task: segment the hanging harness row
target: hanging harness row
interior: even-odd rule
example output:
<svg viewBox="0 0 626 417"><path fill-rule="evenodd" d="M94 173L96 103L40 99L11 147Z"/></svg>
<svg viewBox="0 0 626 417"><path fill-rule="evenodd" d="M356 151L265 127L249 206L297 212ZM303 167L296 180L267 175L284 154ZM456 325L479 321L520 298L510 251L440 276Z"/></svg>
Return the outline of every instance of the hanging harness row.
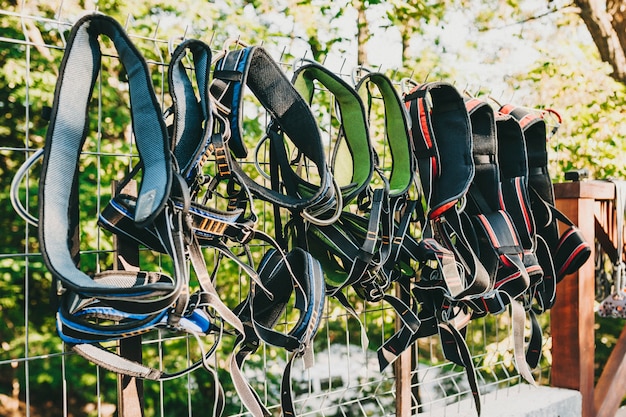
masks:
<svg viewBox="0 0 626 417"><path fill-rule="evenodd" d="M244 406L256 417L271 415L243 374L244 361L264 342L291 352L281 381L282 414L295 415L290 379L293 360L301 356L310 365L312 341L321 321L326 296L335 297L353 317L359 317L346 294L350 289L367 302L385 301L394 308L402 324L378 349L379 368L384 369L419 338L439 334L446 357L465 368L479 413L478 381L463 333L473 317L512 311L516 364L521 375L532 383L530 369L538 364L541 339L534 313L548 310L554 303L556 282L583 265L590 249L572 222L556 209L547 166L545 122L533 112L507 105L495 112L485 101L464 98L452 85L441 81L417 85L400 97L389 77L368 71L352 86L318 63L302 61L290 81L263 48L245 46L213 56L209 47L199 40L184 40L172 53L167 79L173 106L162 115L146 62L116 20L98 13L81 18L73 27L62 62L44 152L40 185L39 236L44 261L59 287L58 333L75 351L95 363L121 374L156 380L170 379L204 365L216 378L215 416L222 414L223 400L216 373L208 362L227 326L237 339L229 361L232 380ZM100 36L110 37L128 76L132 124L139 160L99 215L100 227L172 259L172 275L151 271L109 270L89 275L78 268L79 156L89 135L88 108L100 69ZM216 340L199 361L182 370L169 372L127 360L102 345L159 328L201 337L214 333ZM243 121L244 97L248 89L269 115L265 135L254 151L256 158L265 144L269 155L267 172L257 163L259 177L252 176L241 161L248 156ZM214 286L222 260L233 261L250 278L248 294L238 306L227 306ZM328 158L312 108L319 85L332 97L340 127ZM386 127L381 138L392 164L386 167L375 149L369 113L376 93L382 98ZM273 205L275 235L259 230L254 199ZM274 329L293 298L298 319L287 333ZM247 245L258 239L267 250L257 268ZM526 311L530 315L533 332L525 350L523 328ZM140 176L138 195L124 194L123 187ZM218 253L213 271L208 271L204 250ZM570 227L559 239L556 220ZM195 87L185 61L191 54ZM400 287L400 298L390 294L394 282ZM199 289L192 293L191 268ZM415 185L418 199L410 197ZM412 233L420 227L419 239Z"/></svg>
<svg viewBox="0 0 626 417"><path fill-rule="evenodd" d="M273 197L296 211L310 208L324 197L331 201L334 189L330 186L323 155L310 138L299 144L305 154L320 165L321 187L307 184L310 198L294 194L282 196L257 186L230 159L230 151L224 144L228 139L218 123L214 123L208 80L211 67L211 50L199 40L184 41L173 54L169 74L170 91L172 95L174 120L171 140L153 90L147 66L118 23L107 16L97 14L84 17L73 28L62 64L45 150L40 192L40 239L46 264L60 284L59 334L79 353L99 365L122 374L156 380L172 378L203 365L210 370L208 359L215 349L215 345L195 364L180 372L168 373L127 360L101 347L100 343L144 333L158 327L200 335L221 331L220 320L229 323L240 336L237 345L246 346L256 338L282 346L301 356L317 331L324 303L324 281L319 263L303 250L290 252L286 257L281 249L274 249L259 269L238 260L225 243L230 239L242 244L257 236L278 248L271 237L253 228L256 216L245 217L246 206L252 211L250 188L259 195ZM141 162L122 183L122 187L142 169L141 183L138 196L117 194L100 215L99 224L117 234L122 234L153 250L169 255L174 269L174 277L154 272L106 271L90 277L76 267L76 249L70 245L77 219L79 196L75 191L78 184L78 155L87 136L88 104L100 66L99 35L105 35L111 39L129 76L133 128ZM252 278L249 307L230 309L219 299L201 251L202 245L213 248L237 262ZM201 167L211 155L215 157L218 168L212 186L224 179L238 183L246 192L231 197L228 210L216 210L194 200L205 183ZM270 415L240 372L241 356L232 354L231 376L244 405L256 416ZM284 96L267 104L275 116L274 129L291 132L306 119L306 105L292 117L287 112L295 107L271 107L286 103ZM294 291L301 316L295 329L284 337L271 329ZM196 97L182 62L188 51L192 52L200 98ZM192 262L201 289L198 293L190 294L187 260ZM291 88L291 103L303 103L298 93ZM72 182L61 178L69 172L75 172ZM284 399L288 408L292 397L286 392ZM83 122L76 122L76 114L85 114ZM314 122L308 130L317 139ZM214 414L221 415L221 406L215 405ZM268 56L260 49L253 56ZM268 305L273 313L267 318Z"/></svg>
<svg viewBox="0 0 626 417"><path fill-rule="evenodd" d="M327 280L327 295L335 297L353 317L358 317L343 290L351 287L360 298L368 302L384 301L393 307L401 321L396 333L389 337L377 350L381 372L415 341L420 321L406 303L388 291L393 282L400 281L402 274L397 261L414 206L408 199L408 191L413 182L412 145L408 129L408 120L400 98L390 79L382 74L362 69L365 73L354 87L319 64L308 62L296 69L293 78L294 85L309 102L313 101L316 89L325 89L336 103L337 118L340 123L336 140L330 144L331 149L330 168L341 189L343 209L334 223L321 225L309 224L305 238L298 241L322 262ZM374 94L381 98L385 115L385 131L382 138L392 163L388 171L383 171L382 162L373 145L373 138L368 117Z"/></svg>
<svg viewBox="0 0 626 417"><path fill-rule="evenodd" d="M486 102L472 98L463 100L453 86L440 81L416 86L403 96L413 122L413 134L426 209L424 219L425 238L413 252L421 254L422 275L413 292L420 305L423 335L440 334L444 353L448 359L466 368L476 407L480 414L480 403L475 371L462 334L470 317L501 313L509 306L512 316L515 363L522 377L534 384L530 369L538 364L541 347L540 329L529 300L537 296L539 306L534 310L545 311L554 301L555 275L551 273L549 252L535 242L534 212L527 192L528 164L534 161L525 154L532 152L532 139L525 139L524 124L504 113L494 111ZM563 262L563 271L570 266L577 268L589 257L589 248L575 228L564 234L573 248L569 258ZM525 352L524 326L526 310L530 315L532 333ZM543 223L545 229L556 230L550 219ZM541 167L547 175L547 155L543 140L545 163ZM557 217L573 227L560 212ZM550 213L557 213L552 198ZM567 269L568 274L576 269Z"/></svg>

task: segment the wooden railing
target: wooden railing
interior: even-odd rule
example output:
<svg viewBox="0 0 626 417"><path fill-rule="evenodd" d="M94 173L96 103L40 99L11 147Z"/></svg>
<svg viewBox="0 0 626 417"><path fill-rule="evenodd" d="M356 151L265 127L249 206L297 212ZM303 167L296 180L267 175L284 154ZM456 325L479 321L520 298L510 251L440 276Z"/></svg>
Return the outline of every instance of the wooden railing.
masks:
<svg viewBox="0 0 626 417"><path fill-rule="evenodd" d="M551 311L552 359L551 384L556 387L568 388L580 391L582 395L582 417L613 417L626 393L626 330L622 331L597 383L594 382L595 359L594 326L595 321L594 302L595 291L594 256L593 251L590 259L574 274L564 278L557 287L557 301ZM555 184L556 206L577 225L588 242L598 241L606 253L615 253L616 231L613 203L615 188L613 183L606 181L584 181ZM592 243L592 250L596 249Z"/></svg>

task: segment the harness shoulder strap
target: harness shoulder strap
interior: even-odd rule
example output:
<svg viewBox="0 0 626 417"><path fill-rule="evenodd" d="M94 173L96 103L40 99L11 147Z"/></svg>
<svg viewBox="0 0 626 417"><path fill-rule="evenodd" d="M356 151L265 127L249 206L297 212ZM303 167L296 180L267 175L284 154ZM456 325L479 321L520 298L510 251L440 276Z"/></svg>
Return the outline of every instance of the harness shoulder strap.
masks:
<svg viewBox="0 0 626 417"><path fill-rule="evenodd" d="M40 183L40 220L39 237L45 262L51 272L67 287L87 294L114 297L119 296L131 299L151 291L178 292L171 284L129 280L125 278L96 281L75 267L68 245L69 233L69 207L77 203L79 196L71 194L72 184L78 181L78 158L88 133L88 105L100 67L99 37L104 34L111 39L129 76L131 115L143 173L133 219L139 226L150 224L161 214L169 196L172 179L172 174L167 131L162 118L145 61L116 21L104 15L95 14L86 16L77 22L71 31L56 87L51 119L46 139L44 161ZM68 181L67 174L72 173L72 180Z"/></svg>

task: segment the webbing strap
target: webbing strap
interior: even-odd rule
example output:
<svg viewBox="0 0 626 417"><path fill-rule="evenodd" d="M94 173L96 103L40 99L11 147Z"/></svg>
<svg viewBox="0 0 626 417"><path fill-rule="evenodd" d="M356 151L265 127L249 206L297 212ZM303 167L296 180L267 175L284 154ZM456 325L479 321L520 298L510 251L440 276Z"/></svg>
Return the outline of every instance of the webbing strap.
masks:
<svg viewBox="0 0 626 417"><path fill-rule="evenodd" d="M318 85L329 91L336 106L338 118L341 124L338 137L332 144L331 171L341 190L344 207L355 201L364 215L350 213L347 209L342 211L337 221L327 225L309 225L307 238L311 240L310 249L324 264L328 285L328 295L336 295L344 288L352 285L359 288L360 295L367 299L371 296L380 297L388 285L383 278L377 277L390 253L390 237L393 220L390 213L389 184L386 177L381 175L383 186L372 191L370 183L376 168L373 148L370 143L369 128L364 105L357 91L346 82L325 67L313 62L307 62L295 70L292 80L295 87L308 102L312 102ZM402 137L395 140L394 148L399 149ZM340 259L340 264L336 261L336 257Z"/></svg>
<svg viewBox="0 0 626 417"><path fill-rule="evenodd" d="M463 279L453 252L445 247L435 239L431 238L425 238L417 242L411 238L407 238L403 253L407 256L421 263L421 279L415 284L416 288L426 291L437 290L449 298L456 299L463 293L464 289Z"/></svg>
<svg viewBox="0 0 626 417"><path fill-rule="evenodd" d="M466 342L464 337L455 326L445 323L439 323L438 328L439 335L442 342L442 347L445 353L446 358L465 368L477 413L480 417L481 410L480 395L476 371Z"/></svg>
<svg viewBox="0 0 626 417"><path fill-rule="evenodd" d="M45 262L52 274L67 287L93 296L123 297L129 301L147 292L157 292L174 294L180 289L165 282L148 283L142 280L129 280L125 277L117 278L114 273L106 280L95 280L76 268L68 247L69 233L69 207L77 202L79 196L71 194L72 184L78 181L78 158L88 132L88 105L100 67L99 35L106 35L111 39L128 74L133 126L143 172L134 218L139 225L150 224L162 211L167 201L172 180L167 132L152 85L147 65L141 55L116 21L104 15L94 14L81 18L72 29L61 65L60 75L57 82L51 119L46 138L45 152L40 184L40 220L39 237ZM68 181L68 173L73 173L72 180Z"/></svg>
<svg viewBox="0 0 626 417"><path fill-rule="evenodd" d="M210 365L210 360L216 349L217 343L213 344L209 350L202 352L202 358L191 365L180 371L174 372L169 372L150 367L128 359L114 353L103 347L98 343L78 343L71 346L74 351L90 361L104 368L117 373L143 379L158 381L164 381L178 378L191 372L203 366L207 370L215 376L216 386L220 385L214 370ZM198 336L190 332L193 336Z"/></svg>
<svg viewBox="0 0 626 417"><path fill-rule="evenodd" d="M390 364L394 362L397 358L417 340L420 326L420 320L407 304L398 298L387 294L382 298L393 307L396 313L396 317L400 319L401 323L397 332L387 339L377 351L379 363L379 368L381 372Z"/></svg>
<svg viewBox="0 0 626 417"><path fill-rule="evenodd" d="M537 259L543 271L543 278L531 290L531 294L533 294L537 303L534 307L538 313L545 312L553 306L556 299L556 291L557 277L551 253L546 241L539 235L537 235L537 246L536 251Z"/></svg>
<svg viewBox="0 0 626 417"><path fill-rule="evenodd" d="M340 258L342 262L341 269L334 272L328 270L326 274L328 283L327 293L332 296L348 286L361 286L365 289L367 276L375 276L387 259L389 244L380 245L381 237L381 232L389 236L389 227L384 227L381 231L381 218L388 199L383 189L375 190L369 217L360 216L347 212L342 214L338 220L329 226L322 226L310 225L308 237L311 241L310 250L321 258L328 260L327 265L333 263L332 259L336 256ZM365 299L371 299L366 291L361 293Z"/></svg>
<svg viewBox="0 0 626 417"><path fill-rule="evenodd" d="M461 286L458 293L452 295L455 300L465 300L480 297L493 289L494 281L485 267L480 261L473 246L469 243L459 214L455 207L443 213L436 221L432 222L433 235L435 239L442 243L445 247L453 252L460 271L462 272Z"/></svg>
<svg viewBox="0 0 626 417"><path fill-rule="evenodd" d="M483 238L478 240L482 246L480 253L490 251L495 257L496 264L495 271L496 272L494 289L506 292L511 298L515 298L523 294L528 288L530 281L523 262L522 249L515 229L508 213L502 210L486 214L479 214L473 219L476 230L481 230Z"/></svg>

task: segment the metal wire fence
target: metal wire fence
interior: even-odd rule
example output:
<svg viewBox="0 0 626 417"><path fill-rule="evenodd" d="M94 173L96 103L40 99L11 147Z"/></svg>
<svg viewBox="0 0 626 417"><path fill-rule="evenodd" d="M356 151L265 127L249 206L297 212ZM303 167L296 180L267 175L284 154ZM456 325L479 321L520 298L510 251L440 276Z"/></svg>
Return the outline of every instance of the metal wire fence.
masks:
<svg viewBox="0 0 626 417"><path fill-rule="evenodd" d="M0 82L0 132L7 142L0 144L1 193L4 205L2 225L6 236L0 242L0 316L7 327L0 335L0 415L53 416L91 415L104 416L120 415L118 401L119 389L116 375L86 361L67 350L54 331L54 310L49 306L50 278L44 267L37 240L37 228L24 221L9 205L9 187L21 164L43 146L46 123L42 113L51 102L54 86L68 31L78 11L65 10L62 2L48 12L27 3L0 10L3 30L0 34L0 64L5 75ZM329 298L314 347L314 366L306 370L302 361L296 362L292 376L297 408L301 416L376 416L395 415L398 377L392 369L379 372L375 349L363 348L360 326L336 301ZM113 173L125 173L138 161L128 127L111 118L105 108L110 100L101 84L115 84L123 95L123 81L102 75L93 100L93 135L81 155L82 172L93 185L93 195L81 210L84 222L81 226L81 263L105 270L114 260L114 240L96 227L95 219L111 193L109 181ZM472 396L463 369L444 360L437 336L418 340L413 349L410 383L414 414L428 415L443 406ZM513 365L510 323L507 314L472 321L466 336L478 372L482 392L520 383L520 379ZM175 380L143 383L144 411L147 416L205 415L213 395L214 381L209 373L199 370ZM245 365L246 375L271 411L279 413L280 376L288 355L279 349L263 346ZM198 349L194 339L158 332L143 339L144 360L156 367L183 366L191 362ZM159 22L155 22L154 36L135 33L130 17L126 26L130 36L147 57L164 110L168 105L165 83L169 40L158 37ZM356 306L369 338L369 347L380 346L393 330L395 311L383 304L361 303ZM226 336L221 351L213 360L220 378L226 381L227 416L247 416L228 382L226 357L233 344ZM233 267L217 275L218 285L239 301L245 298L248 283L241 271ZM36 216L39 169L35 166L20 185L19 199L28 212ZM168 261L142 248L142 261L160 269ZM116 53L105 52L106 68L116 67ZM545 381L549 368L544 364L535 374L539 382ZM262 204L258 207L261 218L271 218L273 212ZM281 325L289 326L292 315L288 310ZM549 339L546 335L545 353L549 355ZM285 71L290 71L291 62L283 62ZM263 245L252 248L260 256ZM280 61L283 52L275 52L275 58Z"/></svg>

